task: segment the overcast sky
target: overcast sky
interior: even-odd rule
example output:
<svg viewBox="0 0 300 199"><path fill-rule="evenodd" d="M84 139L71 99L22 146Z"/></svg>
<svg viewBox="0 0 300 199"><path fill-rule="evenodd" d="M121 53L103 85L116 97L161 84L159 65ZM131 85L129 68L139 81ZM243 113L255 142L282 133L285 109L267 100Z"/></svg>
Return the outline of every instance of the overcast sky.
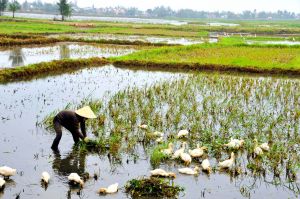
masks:
<svg viewBox="0 0 300 199"><path fill-rule="evenodd" d="M77 0L78 5L81 7L88 7L93 5L96 7L113 7L117 6L132 7L136 7L142 10L147 10L145 9L151 8L162 5L165 6L169 6L173 9L190 8L195 10L216 11L229 11L240 12L244 10L252 10L257 9L257 11L269 11L286 10L298 13L300 13L300 0ZM54 0L41 0L47 2L57 2ZM26 0L18 0L22 2ZM68 0L73 2L76 0ZM27 0L30 1L35 1L33 0Z"/></svg>

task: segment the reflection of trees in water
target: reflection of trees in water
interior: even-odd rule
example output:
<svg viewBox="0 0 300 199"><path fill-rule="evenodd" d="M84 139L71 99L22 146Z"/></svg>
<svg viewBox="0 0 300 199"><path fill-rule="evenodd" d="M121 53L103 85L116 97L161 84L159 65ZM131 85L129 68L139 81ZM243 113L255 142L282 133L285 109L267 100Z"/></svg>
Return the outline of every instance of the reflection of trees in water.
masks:
<svg viewBox="0 0 300 199"><path fill-rule="evenodd" d="M13 67L20 66L24 65L25 56L23 52L22 53L22 48L15 48L11 50L9 56L9 61L11 61L11 66Z"/></svg>
<svg viewBox="0 0 300 199"><path fill-rule="evenodd" d="M70 49L68 44L61 44L60 46L59 44L60 54L60 59L66 59L70 58Z"/></svg>
<svg viewBox="0 0 300 199"><path fill-rule="evenodd" d="M56 172L60 175L68 176L70 173L78 173L79 175L84 173L85 171L86 155L88 154L85 152L81 152L77 149L79 148L74 147L72 151L64 158L61 157L60 153L55 153L54 156L55 158L52 165L55 172Z"/></svg>

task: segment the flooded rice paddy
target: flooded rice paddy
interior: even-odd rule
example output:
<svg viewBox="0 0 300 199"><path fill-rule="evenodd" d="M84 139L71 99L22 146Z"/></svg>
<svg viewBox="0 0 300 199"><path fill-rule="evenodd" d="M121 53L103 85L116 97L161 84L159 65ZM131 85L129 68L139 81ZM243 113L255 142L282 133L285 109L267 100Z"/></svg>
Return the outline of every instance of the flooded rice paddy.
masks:
<svg viewBox="0 0 300 199"><path fill-rule="evenodd" d="M90 20L98 21L117 22L139 23L154 24L167 24L180 26L181 25L185 25L188 23L187 22L175 20L159 19L138 18L116 17L105 17L85 16L71 16L70 18L71 20L86 21L92 21ZM59 19L62 17L58 15L44 14L24 13L15 13L16 18L17 17L31 18L44 19ZM3 14L6 16L11 16L11 12L4 12Z"/></svg>
<svg viewBox="0 0 300 199"><path fill-rule="evenodd" d="M78 104L84 99L96 99L110 95L129 86L136 85L140 87L151 84L158 81L175 79L187 75L161 72L134 71L116 68L112 66L105 66L97 68L81 70L73 73L25 82L9 84L0 86L1 97L0 106L0 130L1 136L0 143L1 147L0 152L0 165L5 164L18 169L18 173L7 185L4 192L0 192L0 198L13 198L20 193L21 198L94 198L100 197L95 193L100 186L105 186L114 181L124 184L128 178L135 177L145 174L149 165L147 159L136 160L136 157L124 156L120 159L116 159L105 154L84 154L72 149L73 142L70 134L64 132L60 146L61 154L54 154L50 148L54 135L43 128L35 125L47 115L53 111L59 109L63 109L69 103L74 104ZM88 171L92 176L95 173L100 175L98 181L91 179L85 184L85 190L81 192L81 196L77 196L77 191L69 188L66 177L71 172L77 172L81 174ZM46 190L40 186L40 173L45 170L49 172L52 177L51 184ZM125 197L121 190L120 192L112 197L119 198ZM136 170L137 165L142 169ZM139 150L143 153L143 147ZM89 136L92 136L89 131Z"/></svg>
<svg viewBox="0 0 300 199"><path fill-rule="evenodd" d="M120 113L127 117L132 112L127 109L129 101L143 101L142 107L152 107L147 97L140 94L139 89L146 91L141 92L147 94L146 90L150 89L150 95L160 101L154 101L154 114L161 110L162 118L166 114L171 115L170 121L163 119L161 123L154 124L152 118L147 121L154 129L169 133L179 128L187 128L192 132L210 133L216 139L227 134L242 137L248 135L252 128L255 133L261 128L261 138L265 139L266 128L277 118L289 118L286 122L278 119L278 124L274 128L274 139L292 132L296 139L299 132L299 121L289 117L299 110L299 79L284 79L273 77L252 77L242 76L214 75L202 73L196 75L198 87L187 80L195 77L190 73L152 72L143 70L135 71L116 68L112 66L105 66L100 68L86 69L64 75L35 80L29 82L13 83L0 86L0 91L4 94L1 98L0 111L1 120L0 125L1 136L0 165L6 164L18 169L18 174L9 181L4 191L0 193L1 198L12 198L19 194L23 198L98 198L97 192L98 188L117 182L122 186L118 193L104 197L109 198L126 198L123 187L128 180L149 174L152 168L150 163L149 152L155 144L146 145L138 144L134 147L133 153L122 152L119 156L112 155L106 151L100 154L84 152L79 152L76 148L72 149L73 142L70 133L64 131L60 146L60 154L54 154L49 148L55 135L36 124L54 110L62 109L69 104L80 104L83 99L122 99L119 109L129 111ZM237 164L249 173L234 177L225 172L216 172L209 175L202 173L198 176L187 176L178 174L177 168L184 167L182 163L175 161L163 161L160 167L177 174L175 183L185 187L185 192L180 194L180 198L260 198L264 196L268 198L297 198L299 193L299 181L289 182L285 176L275 177L267 167L265 175L251 173L245 166L251 159L239 153ZM81 191L70 187L67 182L67 177L71 172L96 174L100 176L97 180L90 178ZM46 190L40 184L40 175L42 171L48 171L52 177L51 183ZM185 79L186 84L179 80L177 84L165 83L155 87L144 88L156 82L166 81L175 81L179 79ZM248 126L242 126L237 116L232 113L238 113L248 117ZM191 149L196 144L191 139L207 143L196 133L192 138L188 139ZM138 88L124 92L131 94L132 100L128 98L117 97L119 92L123 94L125 88ZM173 112L167 111L166 105L172 101L179 106ZM176 124L176 116L180 110L186 111L181 119ZM183 96L175 92L177 88L187 88ZM209 154L212 166L216 164L217 160L215 155ZM270 117L264 124L257 124L259 119ZM194 96L198 101L199 107L194 110ZM222 152L220 158L227 158L227 152ZM192 166L200 164L193 160ZM139 104L131 110L138 110ZM198 120L195 111L200 114ZM89 137L94 136L88 131ZM283 130L279 135L277 130ZM231 116L231 120L225 120Z"/></svg>
<svg viewBox="0 0 300 199"><path fill-rule="evenodd" d="M137 41L155 43L175 44L186 45L204 43L205 41L203 38L201 39L184 38L172 37L160 37L137 35L131 35L111 34L61 34L59 35L51 35L48 37L68 37L76 39L95 40L103 40L101 39L108 40L120 40L133 41Z"/></svg>
<svg viewBox="0 0 300 199"><path fill-rule="evenodd" d="M78 58L103 57L119 56L131 53L137 50L135 47L122 46L110 45L97 45L89 44L67 43L56 43L58 44L47 45L25 46L20 46L8 48L6 47L0 48L0 68L7 68L19 66L24 66L29 64L33 64L41 62L73 58L73 59Z"/></svg>
<svg viewBox="0 0 300 199"><path fill-rule="evenodd" d="M55 154L51 151L50 146L55 135L37 124L55 110L62 110L68 104L74 105L81 104L83 100L103 99L104 104L112 103L112 108L121 111L119 117L107 117L107 122L103 131L106 135L110 133L111 125L121 120L129 122L131 113L141 110L137 114L137 123L148 123L152 130L162 131L166 133L165 138L182 128L186 128L193 132L187 141L192 149L198 141L203 144L213 143L209 146L209 157L214 167L219 159L226 159L229 154L225 151L218 153L214 148L218 142L218 137L234 136L246 139L246 148L244 152L237 153L238 157L236 165L242 168L243 173L235 177L225 172L215 172L210 175L201 172L197 177L178 174L177 169L184 166L179 162L171 160L163 161L159 167L176 173L177 177L174 181L185 188L185 192L180 194L179 198L297 198L299 193L299 179L291 181L283 174L278 177L274 176L268 162L269 154L264 158L262 164L266 174L254 173L247 166L250 162L259 164L260 159L253 159L247 155L247 150L251 144L251 139L255 136L262 141L267 141L273 135L274 142L280 140L284 143L289 143L289 149L299 151L296 146L289 142L288 135L295 140L298 140L299 128L299 96L300 80L274 77L229 76L224 74L155 72L140 70L136 71L116 68L112 66L105 66L100 68L86 69L68 74L29 81L4 85L0 85L1 98L0 105L0 131L1 135L0 144L0 165L8 165L19 170L18 174L9 181L4 191L0 193L0 198L13 198L20 194L21 198L99 198L96 192L99 188L118 182L121 188L117 194L109 195L104 198L127 198L123 187L128 180L149 174L152 168L149 154L156 145L153 141L145 145L137 143L132 150L126 149L128 143L124 142L123 151L118 155L113 155L107 151L100 153L79 152L76 148L72 149L73 143L70 133L64 131L60 146L60 154ZM90 178L81 191L70 187L67 182L67 177L71 172L97 174L99 179ZM40 185L40 175L42 171L48 171L52 178L47 190ZM287 160L282 161L279 165L280 170L285 168ZM94 125L88 132L88 136L93 137L92 131L96 130ZM143 132L135 128L131 133L138 133L138 138ZM291 151L288 160L297 161L292 159L295 154ZM192 166L199 165L198 161L193 161Z"/></svg>

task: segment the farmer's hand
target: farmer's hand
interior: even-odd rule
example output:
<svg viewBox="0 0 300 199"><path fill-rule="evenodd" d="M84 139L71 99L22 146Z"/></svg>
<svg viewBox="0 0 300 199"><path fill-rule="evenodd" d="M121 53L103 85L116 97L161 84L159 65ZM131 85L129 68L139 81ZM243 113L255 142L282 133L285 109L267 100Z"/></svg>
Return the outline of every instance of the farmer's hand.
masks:
<svg viewBox="0 0 300 199"><path fill-rule="evenodd" d="M87 137L85 137L84 140L84 142L87 142L85 143L89 142L89 138Z"/></svg>

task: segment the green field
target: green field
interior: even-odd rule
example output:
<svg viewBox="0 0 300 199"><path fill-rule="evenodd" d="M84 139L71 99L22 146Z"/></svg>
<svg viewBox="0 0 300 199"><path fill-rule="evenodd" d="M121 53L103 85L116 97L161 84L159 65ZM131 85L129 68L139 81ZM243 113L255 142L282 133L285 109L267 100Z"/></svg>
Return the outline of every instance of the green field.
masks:
<svg viewBox="0 0 300 199"><path fill-rule="evenodd" d="M0 17L0 33L5 33L9 34L18 33L58 33L81 32L103 33L126 34L158 35L171 36L182 36L191 37L206 36L210 32L246 33L269 34L300 34L300 22L296 20L282 21L249 21L215 20L188 20L189 24L180 26L151 24L139 24L115 22L86 21L82 22L78 21L72 21L60 22L48 20L30 19L18 18L14 21L7 17ZM241 25L233 27L225 26L209 26L205 24L208 22L217 22L237 23ZM88 24L92 25L88 27L80 27L80 24ZM75 24L79 26L74 26Z"/></svg>
<svg viewBox="0 0 300 199"><path fill-rule="evenodd" d="M209 65L213 65L221 67L233 67L249 68L267 70L278 69L300 71L300 47L270 47L264 46L260 47L242 46L228 46L209 44L205 45L198 45L178 47L166 47L158 49L146 50L117 58L114 58L115 61L129 61L148 62L162 64L188 64Z"/></svg>
<svg viewBox="0 0 300 199"><path fill-rule="evenodd" d="M9 46L27 44L36 44L61 42L65 41L74 42L105 43L147 46L152 45L158 48L145 50L121 57L109 59L110 63L129 67L148 66L167 69L172 68L183 68L200 70L205 69L212 70L254 72L291 74L300 75L300 45L289 46L283 45L268 45L258 42L271 41L300 41L300 22L295 20L285 21L229 21L215 20L222 22L237 23L241 25L234 27L222 26L216 27L205 25L210 20L190 20L189 24L181 26L169 25L147 24L141 24L110 22L88 21L83 22L75 21L60 22L47 20L29 19L20 18L13 20L6 17L0 17L0 45ZM36 34L69 33L117 34L132 35L157 36L195 38L207 40L210 32L214 32L214 34L220 34L218 43L214 44L207 43L188 46L157 47L165 45L160 43L154 45L148 42L141 42L111 39L109 40L96 40L74 39L66 37L59 37L58 39L48 38L42 35L36 36ZM8 77L2 78L13 70L13 76L9 76L10 81L16 77L20 78L22 75L29 76L38 74L41 70L34 66L22 67L22 70L14 69L1 71L2 81ZM248 41L257 42L251 45L246 44ZM56 72L61 67L55 67ZM31 72L34 67L34 73ZM53 68L47 68L52 71Z"/></svg>

